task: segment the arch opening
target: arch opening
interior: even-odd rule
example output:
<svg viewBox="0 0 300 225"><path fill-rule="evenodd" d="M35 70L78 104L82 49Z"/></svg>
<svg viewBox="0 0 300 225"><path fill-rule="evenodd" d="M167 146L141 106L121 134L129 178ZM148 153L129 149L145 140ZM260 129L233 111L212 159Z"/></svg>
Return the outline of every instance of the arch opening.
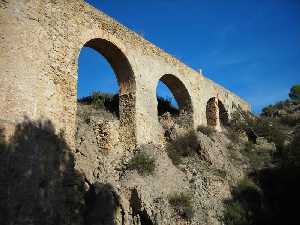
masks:
<svg viewBox="0 0 300 225"><path fill-rule="evenodd" d="M190 95L184 84L175 76L170 74L166 74L161 77L159 81L156 89L157 101L157 108L159 120L161 122L161 118L167 116L165 115L170 115L175 123L182 127L191 128L193 127L193 111L191 99Z"/></svg>
<svg viewBox="0 0 300 225"><path fill-rule="evenodd" d="M95 110L99 110L95 114L103 116L105 119L109 119L107 113L113 113L112 120L116 120L119 119L119 138L126 142L126 146L131 146L136 144L135 135L135 81L133 72L130 64L124 53L114 44L104 39L97 38L86 42L80 51L78 62L78 81L77 88L81 87L82 86L78 83L85 79L85 86L82 88L90 90L89 96L83 96L88 94L82 90L77 89L78 104L91 104ZM86 68L85 73L82 73L81 67L88 67L81 64L85 61L96 61L102 59L103 62L97 64L97 66L101 65L100 69L90 68ZM84 61L81 56L83 52L94 52L92 55L88 54ZM92 76L101 74L101 78L89 80ZM94 87L96 92L92 93L90 87ZM104 74L98 71L101 70L109 74ZM85 112L85 117L90 116ZM91 75L86 73L97 73ZM105 69L102 65L106 64ZM90 118L85 121L89 122ZM96 54L98 58L94 58ZM109 79L105 76L109 75ZM86 79L82 77L86 75ZM101 111L98 107L102 107Z"/></svg>
<svg viewBox="0 0 300 225"><path fill-rule="evenodd" d="M206 113L207 125L213 127L218 130L219 129L220 131L221 127L222 126L227 126L229 121L228 114L228 113L223 104L218 98L214 97L211 97L207 102L206 109Z"/></svg>
<svg viewBox="0 0 300 225"><path fill-rule="evenodd" d="M223 126L228 126L229 122L229 118L228 113L223 104L220 100L218 100L219 116L220 124Z"/></svg>

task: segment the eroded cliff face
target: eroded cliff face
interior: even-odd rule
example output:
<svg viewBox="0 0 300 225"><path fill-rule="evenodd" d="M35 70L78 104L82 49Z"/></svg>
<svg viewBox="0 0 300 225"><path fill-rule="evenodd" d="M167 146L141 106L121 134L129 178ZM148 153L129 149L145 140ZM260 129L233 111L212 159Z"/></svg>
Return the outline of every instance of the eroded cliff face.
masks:
<svg viewBox="0 0 300 225"><path fill-rule="evenodd" d="M155 145L151 143L140 146L134 151L125 151L118 140L118 119L107 112L97 111L86 105L79 105L77 116L76 149L75 156L75 167L84 177L86 194L84 220L86 224L120 224L124 225L139 224L159 224L163 225L172 224L221 224L223 205L224 200L230 198L230 185L243 177L243 163L239 165L232 163L230 154L226 146L231 143L223 133L214 133L208 136L200 132L194 132L188 141L184 139L189 135L186 129L179 124L184 124L184 120L178 122L166 113L160 119L165 132L165 136L160 143ZM141 175L135 170L129 170L127 165L131 158L139 151L145 152L155 159L155 169L152 175ZM170 196L182 193L187 194L191 197L191 208L193 212L186 211L175 207L170 204ZM169 156L170 148L179 148L177 147L189 148L196 153L192 156L183 157L181 163L175 165ZM181 142L187 142L187 145L182 145ZM236 151L238 157L243 157Z"/></svg>

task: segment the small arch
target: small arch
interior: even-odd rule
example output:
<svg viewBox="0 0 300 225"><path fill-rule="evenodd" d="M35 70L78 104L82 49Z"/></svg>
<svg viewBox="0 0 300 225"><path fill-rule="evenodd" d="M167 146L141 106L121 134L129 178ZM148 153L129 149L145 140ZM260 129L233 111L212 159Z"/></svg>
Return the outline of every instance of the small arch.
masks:
<svg viewBox="0 0 300 225"><path fill-rule="evenodd" d="M134 74L131 66L128 59L124 53L113 43L107 40L99 38L94 38L85 43L83 47L90 48L96 51L102 55L110 65L116 76L119 87L119 92L117 96L117 100L119 105L118 113L120 122L120 135L121 141L126 142L126 146L133 146L136 144L135 125L135 95L136 87Z"/></svg>
<svg viewBox="0 0 300 225"><path fill-rule="evenodd" d="M180 119L176 120L179 122L181 126L187 127L189 128L193 127L193 109L192 104L191 97L187 89L181 80L175 76L171 74L165 74L158 80L161 82L168 88L173 95L178 107L176 106L173 107L173 112L174 110L173 116L174 116ZM160 105L159 95L158 98L157 106L160 107L159 103ZM161 111L158 107L158 112L161 113Z"/></svg>
<svg viewBox="0 0 300 225"><path fill-rule="evenodd" d="M216 127L218 124L218 105L215 97L211 97L207 102L206 109L206 113L207 125L212 127Z"/></svg>
<svg viewBox="0 0 300 225"><path fill-rule="evenodd" d="M221 125L223 126L227 126L229 121L228 114L227 110L226 110L222 101L215 97L212 97L207 101L206 110L207 125L213 127L217 129L221 129Z"/></svg>

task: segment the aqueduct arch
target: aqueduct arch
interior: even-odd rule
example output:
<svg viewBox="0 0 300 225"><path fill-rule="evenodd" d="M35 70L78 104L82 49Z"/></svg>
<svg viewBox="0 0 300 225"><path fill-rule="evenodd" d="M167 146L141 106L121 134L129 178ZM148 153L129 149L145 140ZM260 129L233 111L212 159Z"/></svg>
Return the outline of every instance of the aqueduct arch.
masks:
<svg viewBox="0 0 300 225"><path fill-rule="evenodd" d="M119 104L120 126L120 136L123 142L129 143L133 143L136 141L135 138L135 96L136 86L134 74L131 66L126 56L116 45L109 41L104 39L99 38L95 38L90 40L85 43L83 47L87 47L95 50L102 55L103 55L110 65L115 73L119 86Z"/></svg>
<svg viewBox="0 0 300 225"><path fill-rule="evenodd" d="M224 105L221 100L217 97L212 97L207 101L206 110L207 125L212 127L219 131L221 130L221 126L225 126L227 125L229 121L228 114L227 110L226 110Z"/></svg>
<svg viewBox="0 0 300 225"><path fill-rule="evenodd" d="M120 86L120 108L123 138L131 143L140 144L159 141L160 131L157 116L155 89L159 79L171 88L181 108L190 112L193 127L206 124L206 104L208 99L218 93L221 97L222 101L230 116L233 103L240 106L244 110L250 110L249 104L230 91L208 79L202 74L196 71L100 11L90 6L82 0L63 0L59 1L41 0L37 1L11 0L1 2L0 13L1 38L0 47L0 103L0 126L5 128L8 137L17 124L23 121L25 116L32 120L43 119L51 120L57 132L63 130L68 144L73 147L74 143L77 90L77 61L81 46L89 47L98 51L110 62L118 78ZM180 88L182 82L185 88ZM174 74L170 75L160 76L163 74Z"/></svg>
<svg viewBox="0 0 300 225"><path fill-rule="evenodd" d="M184 120L187 123L182 125L192 128L193 126L193 107L190 94L184 84L179 78L174 75L170 74L164 74L159 80L163 82L169 89L172 93L174 97L178 104L179 110L179 116L185 117Z"/></svg>

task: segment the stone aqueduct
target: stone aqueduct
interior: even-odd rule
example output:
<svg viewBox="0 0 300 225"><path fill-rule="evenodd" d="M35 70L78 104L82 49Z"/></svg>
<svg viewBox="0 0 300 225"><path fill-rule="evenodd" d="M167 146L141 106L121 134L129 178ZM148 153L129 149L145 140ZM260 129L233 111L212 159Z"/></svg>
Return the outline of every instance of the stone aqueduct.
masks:
<svg viewBox="0 0 300 225"><path fill-rule="evenodd" d="M85 46L95 49L105 57L111 65L117 77L120 88L120 129L122 140L128 143L140 144L158 141L161 136L161 129L157 116L156 86L161 79L173 93L181 109L189 116L191 124L195 129L198 125L205 125L209 122L218 128L218 121L209 111L216 112L221 109L230 116L236 105L245 110L249 110L249 104L234 94L210 80L173 57L106 15L87 4L82 0L1 0L0 5L0 68L1 72L0 81L0 125L4 127L8 136L14 131L14 126L26 117L33 120L42 119L50 119L58 131L64 130L68 143L73 146L77 100L77 62L81 48ZM213 108L208 109L207 103Z"/></svg>

